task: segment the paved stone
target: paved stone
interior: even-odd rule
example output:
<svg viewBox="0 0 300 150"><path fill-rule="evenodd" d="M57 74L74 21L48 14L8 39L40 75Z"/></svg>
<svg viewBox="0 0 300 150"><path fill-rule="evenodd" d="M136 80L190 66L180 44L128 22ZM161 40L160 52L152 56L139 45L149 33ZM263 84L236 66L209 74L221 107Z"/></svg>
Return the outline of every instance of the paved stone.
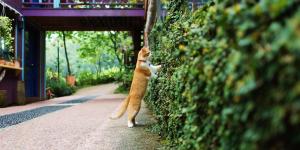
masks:
<svg viewBox="0 0 300 150"><path fill-rule="evenodd" d="M88 97L83 97L78 99L67 101L60 103L58 104L67 104L78 103L82 103L92 100L98 96L86 96Z"/></svg>
<svg viewBox="0 0 300 150"><path fill-rule="evenodd" d="M153 150L159 148L159 137L147 131L145 129L155 122L147 108L143 105L139 114L137 117L137 121L141 124L136 127L132 128L127 128L127 121L125 116L118 120L108 120L101 126L97 128L95 132L92 132L87 135L88 138L82 140L79 144L74 147L74 149L79 150L87 149L88 150Z"/></svg>
<svg viewBox="0 0 300 150"><path fill-rule="evenodd" d="M11 114L0 116L0 128L4 128L10 126L18 124L32 119L46 114L52 112L65 108L69 107L71 106L46 106L42 107L34 109L21 112Z"/></svg>
<svg viewBox="0 0 300 150"><path fill-rule="evenodd" d="M25 105L9 107L4 108L0 108L0 116L8 114L17 113L15 112L20 112L37 108L41 107L46 106L52 105L64 102L76 99L79 99L85 97L84 95L72 95L74 96L69 96L56 98L49 100L41 101Z"/></svg>
<svg viewBox="0 0 300 150"><path fill-rule="evenodd" d="M80 94L81 98L86 96L95 95L100 95L92 100L65 108L24 122L19 124L0 129L0 150L42 150L47 149L54 150L69 149L82 150L86 149L91 150L149 150L156 149L159 145L159 137L146 131L146 127L155 122L151 117L151 115L144 104L139 115L138 116L137 121L145 125L143 125L133 128L128 128L127 126L126 115L118 120L110 120L109 117L120 104L126 95L116 95L106 90L105 93L101 93L101 86L91 91L97 91L97 93L88 93L88 95ZM112 89L116 87L115 83L110 85L102 86L103 87ZM59 102L55 106L64 105Z"/></svg>
<svg viewBox="0 0 300 150"><path fill-rule="evenodd" d="M74 104L83 103L92 100L98 96L84 96L86 97L79 98L72 100L66 101L58 104L62 104L63 105L45 106L33 109L6 115L0 116L0 128L4 128L9 126L18 124L43 115L62 109L73 106L74 105L65 105L68 104Z"/></svg>

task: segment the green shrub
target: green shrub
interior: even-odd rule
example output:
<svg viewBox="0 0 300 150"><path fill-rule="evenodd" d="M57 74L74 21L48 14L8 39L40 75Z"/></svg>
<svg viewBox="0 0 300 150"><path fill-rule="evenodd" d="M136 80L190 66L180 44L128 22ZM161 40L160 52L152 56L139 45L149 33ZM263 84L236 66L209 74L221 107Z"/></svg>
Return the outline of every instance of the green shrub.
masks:
<svg viewBox="0 0 300 150"><path fill-rule="evenodd" d="M119 68L112 68L107 70L106 70L102 72L97 75L96 73L88 72L83 72L79 74L76 81L76 85L81 86L96 85L100 84L109 83L116 81L116 76L118 76L119 72Z"/></svg>
<svg viewBox="0 0 300 150"><path fill-rule="evenodd" d="M300 65L300 19L300 2L281 0L256 1L244 0L240 1L218 0L201 8L194 13L190 12L185 1L171 0L167 16L165 21L156 25L150 37L151 49L154 53L153 62L165 64L158 79L151 81L145 101L153 111L159 123L159 133L169 141L168 148L185 149L292 149L300 146Z"/></svg>
<svg viewBox="0 0 300 150"><path fill-rule="evenodd" d="M82 86L96 85L101 84L114 82L118 82L119 83L119 87L117 88L115 92L118 93L126 93L129 91L133 75L133 73L132 69L126 68L121 71L120 70L119 68L112 68L102 72L97 75L95 73L87 72L83 72L79 74L76 81L76 85L79 86L84 87Z"/></svg>
<svg viewBox="0 0 300 150"><path fill-rule="evenodd" d="M65 78L61 77L60 78L56 77L58 76L57 72L53 72L51 69L47 69L46 74L46 86L48 90L49 88L54 95L54 97L58 97L71 95L71 94L75 93L76 89L76 87L69 86L66 82Z"/></svg>
<svg viewBox="0 0 300 150"><path fill-rule="evenodd" d="M50 88L51 92L53 93L55 97L67 96L72 94L76 91L75 87L72 87L66 84L68 83L64 82L66 81L62 79L60 80L56 80L50 79L48 80L47 81L47 88Z"/></svg>
<svg viewBox="0 0 300 150"><path fill-rule="evenodd" d="M131 84L133 76L133 69L125 68L125 70L123 70L115 76L116 81L120 83L119 87L116 89L115 93L127 93L130 89Z"/></svg>

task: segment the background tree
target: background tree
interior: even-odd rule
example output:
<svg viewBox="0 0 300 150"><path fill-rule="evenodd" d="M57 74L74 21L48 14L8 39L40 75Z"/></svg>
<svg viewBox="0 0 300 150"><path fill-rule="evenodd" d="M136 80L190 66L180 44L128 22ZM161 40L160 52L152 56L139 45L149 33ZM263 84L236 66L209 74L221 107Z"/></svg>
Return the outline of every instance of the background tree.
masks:
<svg viewBox="0 0 300 150"><path fill-rule="evenodd" d="M67 67L68 75L72 75L69 59L68 54L66 41L67 39L71 39L73 32L61 31L62 32L55 31L57 32L48 32L47 37L48 39L55 38L56 41L57 39L57 44L61 43L58 41L62 40L63 45L64 49L64 53L67 66L65 67ZM53 43L54 45L56 44L54 43ZM60 46L59 44L58 46Z"/></svg>
<svg viewBox="0 0 300 150"><path fill-rule="evenodd" d="M51 80L47 83L53 82L50 78L57 74L52 72L57 69L57 55L65 55L67 59L60 59L60 74L67 75L71 74L70 68L72 67L72 75L76 75L76 82L77 86L85 86L94 85L116 81L121 81L123 91L126 91L132 78L130 70L120 68L127 68L124 64L124 60L128 60L131 55L127 55L133 53L133 42L131 37L128 32L115 32L111 31L101 32L80 31L70 32L64 32L47 32L46 47L46 54L47 80ZM50 42L56 35L60 44ZM64 51L57 52L57 46L65 47ZM59 84L47 84L58 88L66 86L59 86ZM65 82L64 78L62 78L60 84Z"/></svg>
<svg viewBox="0 0 300 150"><path fill-rule="evenodd" d="M64 46L65 56L67 64L68 74L70 77L72 75L70 67L69 59L68 56L66 42L66 36L71 37L70 34L71 36L72 32L67 32L63 31L61 32Z"/></svg>
<svg viewBox="0 0 300 150"><path fill-rule="evenodd" d="M110 39L112 44L111 45L114 51L114 53L120 65L120 70L122 70L125 66L126 68L125 60L122 60L122 55L123 57L123 59L127 59L128 55L125 54L128 53L128 49L132 49L131 45L133 44L132 41L131 37L130 37L128 32L118 32L110 31Z"/></svg>

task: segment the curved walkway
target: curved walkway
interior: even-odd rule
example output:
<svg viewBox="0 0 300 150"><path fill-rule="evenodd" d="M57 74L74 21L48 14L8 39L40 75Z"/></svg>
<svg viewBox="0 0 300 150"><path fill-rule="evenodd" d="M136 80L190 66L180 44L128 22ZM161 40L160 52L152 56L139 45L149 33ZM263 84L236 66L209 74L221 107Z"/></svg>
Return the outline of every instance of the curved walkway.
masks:
<svg viewBox="0 0 300 150"><path fill-rule="evenodd" d="M127 122L125 116L118 120L110 120L109 117L120 104L126 95L118 94L112 94L117 85L115 84L107 84L105 85L91 87L80 90L72 96L64 97L22 106L18 106L6 108L0 108L0 125L2 116L2 123L4 118L8 118L13 114L18 114L13 116L21 117L24 112L28 112L50 106L53 107L65 107L54 111L47 112L34 118L30 118L20 123L0 128L0 144L1 150L8 150L12 149L17 150L34 150L55 149L101 150L148 150L159 148L159 137L145 130L149 124L154 123L150 113L144 105L143 106L137 120L145 125L134 128L127 128Z"/></svg>

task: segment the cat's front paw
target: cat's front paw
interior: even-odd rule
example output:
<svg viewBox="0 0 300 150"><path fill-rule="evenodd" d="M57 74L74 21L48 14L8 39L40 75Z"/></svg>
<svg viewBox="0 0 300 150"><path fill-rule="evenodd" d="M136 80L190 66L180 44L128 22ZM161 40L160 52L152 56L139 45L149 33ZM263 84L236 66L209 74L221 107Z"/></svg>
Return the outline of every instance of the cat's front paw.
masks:
<svg viewBox="0 0 300 150"><path fill-rule="evenodd" d="M151 78L157 78L158 77L157 74L151 74Z"/></svg>
<svg viewBox="0 0 300 150"><path fill-rule="evenodd" d="M156 67L157 71L160 71L162 67L162 65L159 65Z"/></svg>

